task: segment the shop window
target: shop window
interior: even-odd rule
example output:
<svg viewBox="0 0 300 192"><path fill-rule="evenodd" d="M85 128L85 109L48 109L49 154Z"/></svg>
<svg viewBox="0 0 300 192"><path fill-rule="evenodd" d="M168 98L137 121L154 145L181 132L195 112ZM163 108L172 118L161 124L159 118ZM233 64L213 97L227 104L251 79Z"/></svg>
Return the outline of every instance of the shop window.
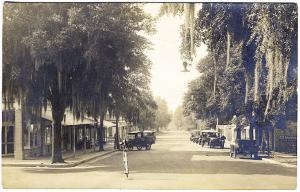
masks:
<svg viewBox="0 0 300 192"><path fill-rule="evenodd" d="M110 137L114 136L112 134L112 127L109 127L108 130L109 137Z"/></svg>
<svg viewBox="0 0 300 192"><path fill-rule="evenodd" d="M7 153L9 154L10 153L14 153L14 144L7 144Z"/></svg>
<svg viewBox="0 0 300 192"><path fill-rule="evenodd" d="M14 126L3 126L2 129L2 154L7 154L14 153Z"/></svg>
<svg viewBox="0 0 300 192"><path fill-rule="evenodd" d="M142 133L138 133L137 136L137 138L141 138L142 137Z"/></svg>
<svg viewBox="0 0 300 192"><path fill-rule="evenodd" d="M6 127L2 126L2 143L6 142L5 141L5 128ZM3 150L2 151L3 153Z"/></svg>
<svg viewBox="0 0 300 192"><path fill-rule="evenodd" d="M8 128L7 137L7 142L14 142L14 127L13 126L9 126Z"/></svg>
<svg viewBox="0 0 300 192"><path fill-rule="evenodd" d="M34 134L35 138L35 146L38 146L38 136L37 131L39 130L36 130Z"/></svg>
<svg viewBox="0 0 300 192"><path fill-rule="evenodd" d="M47 126L49 127L46 127L45 136L45 143L47 144L51 144L51 127Z"/></svg>
<svg viewBox="0 0 300 192"><path fill-rule="evenodd" d="M5 154L5 144L2 144L2 154Z"/></svg>

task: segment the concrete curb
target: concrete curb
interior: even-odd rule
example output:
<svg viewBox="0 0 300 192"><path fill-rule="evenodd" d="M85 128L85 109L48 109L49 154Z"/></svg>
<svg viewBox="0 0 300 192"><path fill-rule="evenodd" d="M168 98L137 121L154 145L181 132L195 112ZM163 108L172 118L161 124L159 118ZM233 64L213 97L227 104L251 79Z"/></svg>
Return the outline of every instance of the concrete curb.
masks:
<svg viewBox="0 0 300 192"><path fill-rule="evenodd" d="M35 172L52 171L59 171L57 172L61 171L63 172L68 171L72 171L70 172L75 171L75 172L78 171L87 171L91 170L100 169L105 167L107 166L88 166L86 167L24 167L23 169L24 171Z"/></svg>
<svg viewBox="0 0 300 192"><path fill-rule="evenodd" d="M88 158L84 159L74 163L74 166L76 166L84 163L95 159L99 157L107 155L118 151L120 150L111 150L113 151L108 151L98 155Z"/></svg>
<svg viewBox="0 0 300 192"><path fill-rule="evenodd" d="M262 158L262 160L273 164L281 165L281 166L293 168L297 168L297 165L293 165L285 163L283 163L270 159L266 158Z"/></svg>
<svg viewBox="0 0 300 192"><path fill-rule="evenodd" d="M117 151L119 150L111 150L113 151L109 151L90 157L88 157L84 159L74 162L69 162L60 164L42 163L3 163L2 161L2 167L33 167L56 168L69 168L77 166L84 163L95 159L99 157L107 155ZM66 159L68 159L67 157Z"/></svg>

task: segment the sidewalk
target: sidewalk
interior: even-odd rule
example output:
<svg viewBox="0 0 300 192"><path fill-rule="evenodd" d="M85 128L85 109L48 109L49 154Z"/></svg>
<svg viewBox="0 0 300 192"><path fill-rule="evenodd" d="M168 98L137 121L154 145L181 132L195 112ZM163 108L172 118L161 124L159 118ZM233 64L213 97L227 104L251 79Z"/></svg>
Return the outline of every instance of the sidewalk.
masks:
<svg viewBox="0 0 300 192"><path fill-rule="evenodd" d="M289 167L297 168L297 155L295 154L286 154L277 152L276 151L274 155L270 155L269 157L265 155L262 157L262 161L263 160L270 163L277 164L282 166Z"/></svg>
<svg viewBox="0 0 300 192"><path fill-rule="evenodd" d="M104 151L100 151L99 153L99 149L100 148L96 147L95 152L93 149L81 150L76 151L75 158L73 152L69 152L63 153L63 158L65 161L65 163L59 163L51 164L51 158L50 156L46 157L37 157L33 159L23 160L16 160L12 157L2 157L2 166L17 167L40 167L59 168L63 168L74 167L81 164L94 159L98 157L106 155L118 151L114 149L112 144L108 144L104 145Z"/></svg>

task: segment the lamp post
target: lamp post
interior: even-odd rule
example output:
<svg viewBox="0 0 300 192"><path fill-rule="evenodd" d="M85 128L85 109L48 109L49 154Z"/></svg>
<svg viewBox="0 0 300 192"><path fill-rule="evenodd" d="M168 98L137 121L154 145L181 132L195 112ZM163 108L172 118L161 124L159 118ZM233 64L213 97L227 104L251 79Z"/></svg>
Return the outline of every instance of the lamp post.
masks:
<svg viewBox="0 0 300 192"><path fill-rule="evenodd" d="M180 72L189 72L191 71L187 69L187 66L190 65L192 64L190 64L186 61L183 62L183 67L184 67L182 71Z"/></svg>

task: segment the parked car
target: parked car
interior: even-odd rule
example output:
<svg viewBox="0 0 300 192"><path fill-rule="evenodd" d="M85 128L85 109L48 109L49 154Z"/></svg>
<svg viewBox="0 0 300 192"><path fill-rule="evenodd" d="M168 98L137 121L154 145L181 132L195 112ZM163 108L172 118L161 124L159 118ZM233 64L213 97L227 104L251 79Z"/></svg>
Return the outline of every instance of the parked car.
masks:
<svg viewBox="0 0 300 192"><path fill-rule="evenodd" d="M212 147L216 146L220 144L219 140L220 138L220 133L218 131L214 130L202 130L200 136L200 138L198 142L200 145L201 143L203 147L204 146L206 142L208 146Z"/></svg>
<svg viewBox="0 0 300 192"><path fill-rule="evenodd" d="M218 146L219 147L222 149L224 148L224 145L226 137L224 136L220 136L222 137L212 138L211 139L209 143L209 147L211 148L214 148Z"/></svg>
<svg viewBox="0 0 300 192"><path fill-rule="evenodd" d="M235 140L235 142L230 145L230 157L234 157L235 158L239 155L248 156L248 154L250 158L257 159L258 157L258 152L259 148L255 140Z"/></svg>
<svg viewBox="0 0 300 192"><path fill-rule="evenodd" d="M147 150L150 150L153 143L153 139L150 139L150 138L146 136L145 138L144 133L145 132L139 131L134 131L136 132L132 132L128 133L125 146L130 150L134 150L133 149L135 146L138 150L142 150L140 149L144 148Z"/></svg>
<svg viewBox="0 0 300 192"><path fill-rule="evenodd" d="M195 142L193 143L198 143L200 136L201 131L200 130L196 130L191 132L190 141Z"/></svg>

